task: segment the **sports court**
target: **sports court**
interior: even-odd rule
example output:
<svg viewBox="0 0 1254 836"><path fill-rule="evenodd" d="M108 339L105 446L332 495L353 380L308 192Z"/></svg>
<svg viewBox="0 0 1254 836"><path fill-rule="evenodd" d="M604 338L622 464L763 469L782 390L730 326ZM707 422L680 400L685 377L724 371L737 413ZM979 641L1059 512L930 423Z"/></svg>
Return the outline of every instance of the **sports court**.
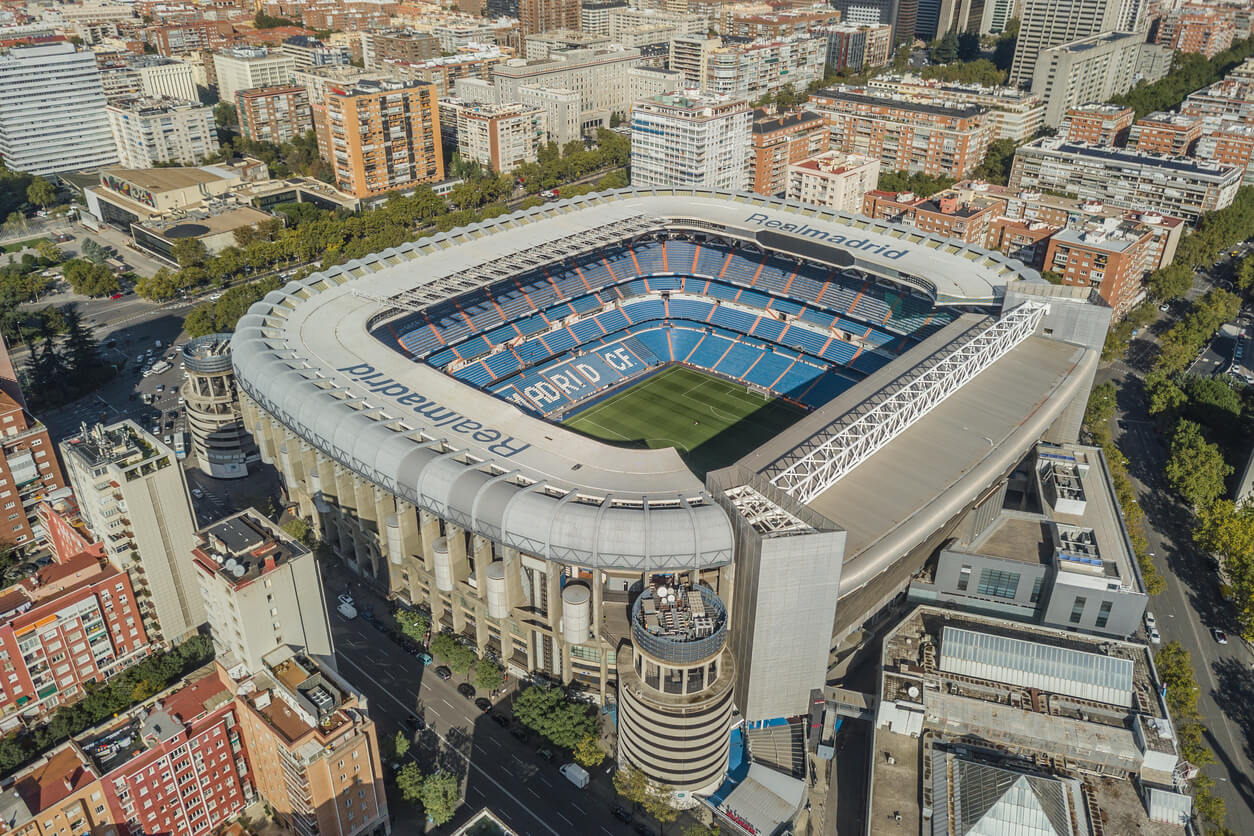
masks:
<svg viewBox="0 0 1254 836"><path fill-rule="evenodd" d="M566 419L562 424L581 433L624 446L656 448L675 447L694 471L703 476L707 471L726 466L771 438L805 414L805 410L786 401L771 397L687 367L673 366Z"/></svg>

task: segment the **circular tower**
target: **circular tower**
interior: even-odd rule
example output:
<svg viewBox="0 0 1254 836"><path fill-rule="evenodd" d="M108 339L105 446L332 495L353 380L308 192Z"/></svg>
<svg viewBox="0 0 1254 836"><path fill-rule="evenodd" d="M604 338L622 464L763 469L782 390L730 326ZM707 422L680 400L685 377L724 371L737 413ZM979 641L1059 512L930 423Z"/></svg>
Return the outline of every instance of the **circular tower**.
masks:
<svg viewBox="0 0 1254 836"><path fill-rule="evenodd" d="M185 366L186 382L183 391L192 451L202 472L214 478L228 479L245 477L248 472L246 462L253 448L252 438L244 428L235 385L230 346L231 334L218 333L190 340L182 347L182 359Z"/></svg>
<svg viewBox="0 0 1254 836"><path fill-rule="evenodd" d="M621 649L617 656L619 701L619 760L632 764L654 780L678 792L706 792L714 790L726 771L729 751L728 737L733 711L734 661L726 649L727 615L724 603L707 587L657 585L641 594L631 607L632 647Z"/></svg>

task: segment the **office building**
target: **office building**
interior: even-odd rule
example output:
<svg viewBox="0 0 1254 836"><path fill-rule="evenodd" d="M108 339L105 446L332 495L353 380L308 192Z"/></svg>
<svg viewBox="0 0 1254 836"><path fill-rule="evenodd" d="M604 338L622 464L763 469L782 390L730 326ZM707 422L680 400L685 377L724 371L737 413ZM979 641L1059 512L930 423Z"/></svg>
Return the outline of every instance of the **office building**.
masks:
<svg viewBox="0 0 1254 836"><path fill-rule="evenodd" d="M211 334L186 341L180 350L185 372L185 383L181 392L191 438L190 451L202 472L214 479L242 478L248 474L248 462L256 457L256 446L243 427L231 363L229 334Z"/></svg>
<svg viewBox="0 0 1254 836"><path fill-rule="evenodd" d="M199 544L191 553L219 663L230 672L239 666L251 674L264 670L263 657L284 646L308 654L324 666L335 668L334 650L321 575L313 553L251 507L214 523L199 532Z"/></svg>
<svg viewBox="0 0 1254 836"><path fill-rule="evenodd" d="M173 451L129 419L107 427L99 424L61 442L60 448L84 520L104 545L108 561L129 575L133 586L143 598L140 608L150 640L157 644L176 643L196 631L205 621L203 604L197 590L189 556L195 543L195 522L185 477Z"/></svg>
<svg viewBox="0 0 1254 836"><path fill-rule="evenodd" d="M101 66L101 78L107 100L137 96L156 98L161 97L194 102L199 100L192 65L186 62L156 55L129 55L114 61L110 61Z"/></svg>
<svg viewBox="0 0 1254 836"><path fill-rule="evenodd" d="M518 15L521 33L524 37L534 33L563 29L580 31L580 0L519 0Z"/></svg>
<svg viewBox="0 0 1254 836"><path fill-rule="evenodd" d="M350 89L330 91L327 101L327 137L338 190L361 198L379 196L391 191L442 180L444 174L435 86L427 83L377 82L363 80Z"/></svg>
<svg viewBox="0 0 1254 836"><path fill-rule="evenodd" d="M1046 106L1045 121L1050 127L1057 126L1067 109L1106 101L1129 90L1139 81L1152 82L1165 75L1170 65L1169 52L1158 46L1145 44L1142 33L1109 32L1068 42L1043 50L1034 65L1034 76L1030 79L1032 92L1042 97Z"/></svg>
<svg viewBox="0 0 1254 836"><path fill-rule="evenodd" d="M525 37L524 58L535 60L547 59L553 52L571 49L592 49L608 47L613 41L607 36L592 35L583 31L561 30L551 30L546 32L534 33Z"/></svg>
<svg viewBox="0 0 1254 836"><path fill-rule="evenodd" d="M242 90L236 92L235 101L241 135L251 140L268 142L277 145L297 137L303 137L305 133L313 128L312 114L309 91L306 87L293 84Z"/></svg>
<svg viewBox="0 0 1254 836"><path fill-rule="evenodd" d="M1242 180L1242 170L1196 159L1182 159L1069 143L1060 138L1047 138L1017 148L1009 185L1014 190L1056 191L1136 210L1150 210L1196 223L1204 213L1223 208L1231 203Z"/></svg>
<svg viewBox="0 0 1254 836"><path fill-rule="evenodd" d="M863 195L874 189L879 178L880 164L878 159L835 151L829 151L818 156L788 165L786 171L786 198L851 214L862 214Z"/></svg>
<svg viewBox="0 0 1254 836"><path fill-rule="evenodd" d="M498 89L498 102L527 102L521 91L523 87L546 87L573 91L581 97L580 131L588 131L600 126L608 127L612 113L626 114L631 108L632 80L627 71L644 64L639 50L620 47L602 49L581 49L553 52L547 60L513 59L492 67L492 82Z"/></svg>
<svg viewBox="0 0 1254 836"><path fill-rule="evenodd" d="M649 9L622 9L609 12L609 37L612 42L625 46L646 49L652 54L666 54L670 41L677 37L692 35L705 35L708 25L705 15Z"/></svg>
<svg viewBox="0 0 1254 836"><path fill-rule="evenodd" d="M282 647L266 656L262 670L235 680L237 718L246 742L258 793L265 798L278 820L298 834L334 836L384 836L391 831L376 726L367 711L366 700L332 668L305 654Z"/></svg>
<svg viewBox="0 0 1254 836"><path fill-rule="evenodd" d="M682 90L686 85L683 74L673 70L649 66L639 66L627 70L629 93L631 101L672 93Z"/></svg>
<svg viewBox="0 0 1254 836"><path fill-rule="evenodd" d="M1135 115L1133 109L1112 104L1094 103L1067 108L1059 124L1057 136L1068 142L1107 147L1123 147L1133 126Z"/></svg>
<svg viewBox="0 0 1254 836"><path fill-rule="evenodd" d="M1197 54L1212 58L1232 45L1236 32L1232 10L1201 5L1187 5L1169 11L1159 19L1155 41L1159 44L1175 51Z"/></svg>
<svg viewBox="0 0 1254 836"><path fill-rule="evenodd" d="M752 112L745 101L704 94L676 94L656 97L635 103L631 112L631 147L632 184L637 187L685 188L690 187L732 191L747 191Z"/></svg>
<svg viewBox="0 0 1254 836"><path fill-rule="evenodd" d="M1104 33L1112 33L1119 29L1122 0L1025 0L1015 52L1008 80L1009 85L1025 86L1031 85L1034 92L1043 92L1033 83L1040 54L1053 47Z"/></svg>
<svg viewBox="0 0 1254 836"><path fill-rule="evenodd" d="M803 110L786 113L772 113L758 109L753 115L751 139L750 177L752 192L769 196L782 195L788 188L788 166L816 156L828 151L829 135L823 116Z"/></svg>
<svg viewBox="0 0 1254 836"><path fill-rule="evenodd" d="M574 90L535 86L516 87L517 105L538 108L543 111L545 128L549 140L561 146L581 137L582 98ZM467 102L494 105L510 105L499 99L500 89L488 81L475 78L457 79L454 86L455 98ZM667 75L661 71L648 74L649 90L661 85L654 75ZM444 125L442 116L441 133L447 137L456 137L456 125L451 127ZM633 90L645 85L633 83ZM450 99L441 99L441 107ZM630 69L629 74L637 71Z"/></svg>
<svg viewBox="0 0 1254 836"><path fill-rule="evenodd" d="M1202 120L1174 113L1154 112L1141 117L1130 127L1125 147L1140 153L1149 153L1173 156L1190 156L1202 133ZM1203 159L1230 164L1211 156L1204 156Z"/></svg>
<svg viewBox="0 0 1254 836"><path fill-rule="evenodd" d="M234 102L237 91L269 87L291 85L297 61L290 55L280 52L273 52L263 47L237 47L227 51L215 53L213 57L219 97L223 101Z"/></svg>
<svg viewBox="0 0 1254 836"><path fill-rule="evenodd" d="M829 127L832 149L880 158L884 170L919 172L962 179L984 160L989 143L995 138L995 127L986 109L971 105L950 107L917 103L874 93L867 88L839 87L817 91L810 97L809 108L823 115Z"/></svg>
<svg viewBox="0 0 1254 836"><path fill-rule="evenodd" d="M93 53L78 49L66 40L44 44L12 47L0 54L0 89L5 93L0 99L0 156L9 170L38 175L110 165L117 161L117 152L105 110L106 102L100 76Z"/></svg>
<svg viewBox="0 0 1254 836"><path fill-rule="evenodd" d="M549 140L544 108L518 105L473 104L452 99L440 101L440 121L444 137L455 136L455 146L463 159L476 161L496 172L508 172L525 162L536 162L539 152Z"/></svg>
<svg viewBox="0 0 1254 836"><path fill-rule="evenodd" d="M106 111L116 146L119 165L124 168L146 169L169 163L193 165L217 153L219 146L212 108L191 102L167 99L132 98L118 100L108 105Z"/></svg>
<svg viewBox="0 0 1254 836"><path fill-rule="evenodd" d="M41 501L59 499L68 494L65 480L47 429L7 393L0 392L0 501L3 505L0 521L0 541L20 547L28 546L45 539L46 534L37 517L37 507Z"/></svg>
<svg viewBox="0 0 1254 836"><path fill-rule="evenodd" d="M1040 96L1012 87L994 87L926 79L916 75L887 73L872 77L867 82L867 89L894 97L923 104L973 106L988 109L988 119L996 126L996 139L1011 139L1017 144L1033 138L1044 125L1045 106Z"/></svg>
<svg viewBox="0 0 1254 836"><path fill-rule="evenodd" d="M963 193L955 189L948 189L926 198L907 192L897 193L869 189L859 203L859 213L869 217L906 225L945 238L983 245L991 224L1003 208L1003 201L970 191Z"/></svg>
<svg viewBox="0 0 1254 836"><path fill-rule="evenodd" d="M406 63L390 59L383 61L379 74L362 76L359 80L382 81L390 79L397 79L410 83L428 83L435 86L437 97L452 96L455 82L462 78L489 78L493 70L507 60L507 56L494 46L415 63Z"/></svg>
<svg viewBox="0 0 1254 836"><path fill-rule="evenodd" d="M951 33L987 34L984 27L986 0L919 0L914 32L916 37L928 41L932 41Z"/></svg>
<svg viewBox="0 0 1254 836"><path fill-rule="evenodd" d="M840 12L842 22L860 25L885 24L891 26L894 46L913 41L920 4L920 0L833 0L832 7Z"/></svg>
<svg viewBox="0 0 1254 836"><path fill-rule="evenodd" d="M150 646L141 618L138 601L129 578L103 560L100 544L96 544L38 570L35 574L0 592L0 651L3 655L6 677L0 684L0 730L9 731L24 720L29 722L82 697L89 682L98 684L147 655Z"/></svg>
<svg viewBox="0 0 1254 836"><path fill-rule="evenodd" d="M835 70L850 69L858 72L887 65L892 52L891 26L887 24L862 24L838 23L814 28L812 33L826 35L828 43L827 66Z"/></svg>

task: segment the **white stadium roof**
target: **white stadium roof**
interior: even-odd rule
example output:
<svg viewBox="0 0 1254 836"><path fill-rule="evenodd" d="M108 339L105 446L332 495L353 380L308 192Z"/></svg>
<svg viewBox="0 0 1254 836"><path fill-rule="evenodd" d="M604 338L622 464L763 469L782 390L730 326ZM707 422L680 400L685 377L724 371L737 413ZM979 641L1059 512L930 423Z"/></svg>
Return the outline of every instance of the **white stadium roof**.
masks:
<svg viewBox="0 0 1254 836"><path fill-rule="evenodd" d="M732 527L727 515L674 450L625 449L591 439L524 412L512 404L405 356L373 336L370 330L399 311L414 309L488 279L504 260L541 246L558 250L589 231L647 220L659 227L699 229L822 260L852 265L882 278L932 292L943 304L995 305L1011 280L1040 281L1035 272L1004 256L893 225L751 195L628 189L562 201L439 235L316 274L268 295L240 320L231 347L238 381L251 398L295 433L350 470L411 503L507 545L557 561L589 566L665 569L724 564L732 560Z"/></svg>

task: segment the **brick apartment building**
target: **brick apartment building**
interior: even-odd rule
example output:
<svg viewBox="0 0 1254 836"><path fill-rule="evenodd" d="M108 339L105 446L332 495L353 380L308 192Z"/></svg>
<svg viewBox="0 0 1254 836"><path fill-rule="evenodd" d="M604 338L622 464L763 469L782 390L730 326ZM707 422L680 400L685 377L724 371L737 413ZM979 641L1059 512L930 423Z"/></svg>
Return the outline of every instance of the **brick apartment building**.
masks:
<svg viewBox="0 0 1254 836"><path fill-rule="evenodd" d="M1215 8L1202 5L1189 5L1169 12L1159 20L1155 41L1176 51L1200 54L1210 59L1230 47L1236 35L1233 9Z"/></svg>
<svg viewBox="0 0 1254 836"><path fill-rule="evenodd" d="M373 197L395 190L443 180L444 174L436 90L433 84L362 80L348 90L329 90L326 106L327 143L338 189L359 198Z"/></svg>
<svg viewBox="0 0 1254 836"><path fill-rule="evenodd" d="M1162 154L1172 156L1188 156L1203 133L1201 120L1174 113L1156 112L1147 115L1138 120L1132 125L1127 138L1127 147L1141 153Z"/></svg>
<svg viewBox="0 0 1254 836"><path fill-rule="evenodd" d="M1154 235L1148 227L1136 221L1112 218L1078 227L1062 229L1050 238L1044 264L1046 270L1059 276L1062 284L1093 287L1112 308L1116 319L1121 318L1135 304L1143 289L1142 281L1153 259Z"/></svg>
<svg viewBox="0 0 1254 836"><path fill-rule="evenodd" d="M281 85L237 91L235 99L241 133L248 139L280 144L293 138L302 136L313 127L309 90L303 86Z"/></svg>
<svg viewBox="0 0 1254 836"><path fill-rule="evenodd" d="M927 199L908 192L898 193L875 190L866 193L863 199L862 214L872 218L902 223L924 231L974 244L984 245L991 222L999 215L1004 205L1002 201L970 192L963 195L950 188Z"/></svg>
<svg viewBox="0 0 1254 836"><path fill-rule="evenodd" d="M0 390L0 543L22 546L31 544L40 539L36 509L40 501L70 494L46 427L35 419L10 395Z"/></svg>
<svg viewBox="0 0 1254 836"><path fill-rule="evenodd" d="M1058 128L1057 136L1070 143L1082 143L1090 145L1109 147L1120 147L1124 145L1133 125L1135 114L1132 109L1115 105L1095 103L1068 108Z"/></svg>
<svg viewBox="0 0 1254 836"><path fill-rule="evenodd" d="M752 146L750 163L751 187L755 193L768 196L782 195L787 189L787 169L790 165L826 152L829 146L829 133L823 117L819 114L804 110L776 115L763 110L756 110L753 116L751 139Z"/></svg>
<svg viewBox="0 0 1254 836"><path fill-rule="evenodd" d="M950 107L918 103L868 93L865 89L837 87L816 92L810 97L809 108L823 115L830 132L832 149L879 158L884 170L917 172L960 179L965 177L984 160L990 142L995 138L996 129L986 109L974 106Z"/></svg>

